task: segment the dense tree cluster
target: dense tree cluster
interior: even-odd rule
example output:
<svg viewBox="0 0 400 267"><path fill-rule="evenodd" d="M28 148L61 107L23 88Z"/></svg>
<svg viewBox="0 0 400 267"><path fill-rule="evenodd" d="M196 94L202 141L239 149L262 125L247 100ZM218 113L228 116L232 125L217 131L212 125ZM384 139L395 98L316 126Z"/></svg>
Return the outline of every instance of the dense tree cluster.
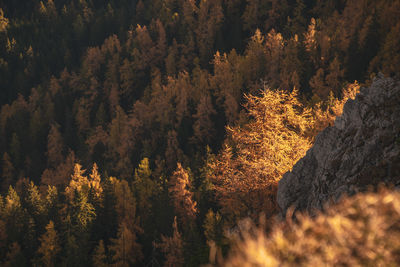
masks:
<svg viewBox="0 0 400 267"><path fill-rule="evenodd" d="M237 219L264 212L271 216L276 212L274 193L277 181L305 152L318 132L331 123L342 110L344 102L359 89L358 82L367 84L378 71L390 76L399 72L400 1L343 0L339 1L269 0L175 0L135 1L121 0L104 1L94 0L5 0L0 3L0 193L0 258L6 264L68 265L142 265L151 262L189 266L207 262L229 246L223 231L233 228Z"/></svg>

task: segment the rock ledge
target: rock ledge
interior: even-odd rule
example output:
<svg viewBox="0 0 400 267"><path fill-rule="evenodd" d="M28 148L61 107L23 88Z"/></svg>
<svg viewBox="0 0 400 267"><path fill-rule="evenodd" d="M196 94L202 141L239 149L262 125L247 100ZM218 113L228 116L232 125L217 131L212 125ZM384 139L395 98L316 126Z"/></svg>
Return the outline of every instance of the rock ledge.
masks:
<svg viewBox="0 0 400 267"><path fill-rule="evenodd" d="M395 186L400 186L400 82L390 78L385 78L379 75L370 87L361 89L355 100L349 100L344 107L343 114L335 120L334 126L326 128L317 137L313 146L302 159L298 161L291 171L285 174L279 183L277 198L283 216L289 207L294 206L295 210L305 210L312 213L316 209L321 209L326 202L330 200L337 201L340 196L345 193L351 195L382 183L391 184Z"/></svg>

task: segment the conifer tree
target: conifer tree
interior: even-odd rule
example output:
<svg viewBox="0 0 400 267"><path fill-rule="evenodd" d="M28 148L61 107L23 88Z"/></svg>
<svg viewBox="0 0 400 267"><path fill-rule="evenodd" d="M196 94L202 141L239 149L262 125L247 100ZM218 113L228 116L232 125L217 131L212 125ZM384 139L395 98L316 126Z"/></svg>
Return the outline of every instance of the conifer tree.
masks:
<svg viewBox="0 0 400 267"><path fill-rule="evenodd" d="M112 243L109 248L114 254L112 259L115 265L123 267L131 265L142 259L143 256L141 251L141 247L136 241L137 238L135 233L132 232L124 222L120 224L117 237L116 239L111 239Z"/></svg>
<svg viewBox="0 0 400 267"><path fill-rule="evenodd" d="M204 230L204 234L207 240L207 243L210 249L209 256L210 263L214 264L218 258L218 261L222 255L221 247L224 245L224 240L223 227L222 216L217 212L215 213L210 209L206 215L203 226Z"/></svg>
<svg viewBox="0 0 400 267"><path fill-rule="evenodd" d="M101 186L101 179L100 175L98 171L98 167L96 163L94 163L93 166L92 171L89 175L89 177L88 181L90 189L94 191L95 196L97 199L101 197L103 190Z"/></svg>
<svg viewBox="0 0 400 267"><path fill-rule="evenodd" d="M104 240L108 240L112 237L116 236L118 225L118 215L116 211L116 206L117 198L115 194L114 185L108 177L104 182L103 187L104 191L103 192L102 205L100 205L97 215L94 227L94 231Z"/></svg>
<svg viewBox="0 0 400 267"><path fill-rule="evenodd" d="M9 21L4 15L4 13L3 9L0 9L0 32L2 32L6 31Z"/></svg>
<svg viewBox="0 0 400 267"><path fill-rule="evenodd" d="M167 137L167 147L165 153L166 162L168 170L168 171L172 171L175 167L175 166L178 161L182 161L184 160L184 156L183 152L180 148L178 140L178 136L177 131L173 130L168 132Z"/></svg>
<svg viewBox="0 0 400 267"><path fill-rule="evenodd" d="M44 202L42 198L36 185L31 181L28 186L28 195L26 201L27 207L29 211L35 219L36 223L40 225L42 225L46 222L44 222L46 215L46 207Z"/></svg>
<svg viewBox="0 0 400 267"><path fill-rule="evenodd" d="M22 233L24 222L24 211L21 203L20 198L17 193L12 186L10 186L5 201L4 209L3 213L4 219L6 223L7 234L10 239L16 241L20 241L22 237Z"/></svg>
<svg viewBox="0 0 400 267"><path fill-rule="evenodd" d="M140 163L138 167L135 171L134 179L133 184L133 190L137 197L138 205L138 209L139 213L146 217L151 214L152 202L152 197L157 195L160 189L157 184L158 183L151 178L152 172L149 166L149 162L148 158L144 158Z"/></svg>
<svg viewBox="0 0 400 267"><path fill-rule="evenodd" d="M263 91L261 97L248 95L246 107L253 121L241 127L228 128L229 136L221 153L210 166L212 170L211 179L215 186L216 193L224 215L236 218L246 215L255 215L262 211L270 215L276 212L275 199L277 183L283 174L292 168L295 162L303 156L311 144L306 134L312 126L311 112L297 100L297 90L289 94L282 91L267 90Z"/></svg>
<svg viewBox="0 0 400 267"><path fill-rule="evenodd" d="M63 252L64 256L62 260L63 260L63 265L68 266L85 266L86 258L89 255L85 255L86 250L82 250L79 245L79 240L77 240L73 234L67 234L66 239L65 245L63 249Z"/></svg>
<svg viewBox="0 0 400 267"><path fill-rule="evenodd" d="M15 174L15 170L13 165L11 161L11 159L7 153L6 151L3 155L2 164L2 165L1 186L3 191L7 190L13 181L13 179Z"/></svg>
<svg viewBox="0 0 400 267"><path fill-rule="evenodd" d="M74 171L75 172L71 175L71 179L69 185L66 187L65 192L68 197L70 201L74 198L75 192L75 191L80 192L88 193L89 186L89 182L87 178L84 174L87 171L81 168L83 167L79 164L75 164Z"/></svg>
<svg viewBox="0 0 400 267"><path fill-rule="evenodd" d="M56 187L54 186L48 186L47 191L47 193L44 201L45 205L45 209L47 214L48 219L54 221L57 214L57 210L59 202L58 197L58 192Z"/></svg>
<svg viewBox="0 0 400 267"><path fill-rule="evenodd" d="M173 200L175 210L184 225L188 226L194 222L196 216L197 210L196 203L193 199L193 194L190 190L190 183L189 176L188 172L184 169L180 163L178 163L177 168L173 174L169 181L170 185L169 191Z"/></svg>
<svg viewBox="0 0 400 267"><path fill-rule="evenodd" d="M95 210L92 204L88 202L88 197L84 192L80 191L75 191L74 200L73 198L72 205L72 212L71 216L74 223L77 229L76 229L78 233L88 233L92 224L92 223L96 216Z"/></svg>
<svg viewBox="0 0 400 267"><path fill-rule="evenodd" d="M193 126L194 134L192 140L201 144L210 144L212 140L215 135L215 129L213 123L212 116L217 115L211 100L211 98L208 94L202 97L201 97L199 105L198 105L196 114L193 116L196 120Z"/></svg>
<svg viewBox="0 0 400 267"><path fill-rule="evenodd" d="M61 249L59 244L58 235L54 227L54 225L53 221L50 221L46 227L46 231L40 238L40 246L38 250L38 254L41 255L41 261L44 266L55 266L56 262L57 256Z"/></svg>
<svg viewBox="0 0 400 267"><path fill-rule="evenodd" d="M122 222L131 223L135 224L136 216L136 201L128 183L126 180L119 180L110 176L111 181L114 186L114 193L116 197L116 204L115 208L117 212L118 216L118 221L120 225Z"/></svg>
<svg viewBox="0 0 400 267"><path fill-rule="evenodd" d="M23 253L22 253L20 245L17 242L13 242L10 246L6 255L4 265L2 266L9 267L26 266L26 260Z"/></svg>
<svg viewBox="0 0 400 267"><path fill-rule="evenodd" d="M160 244L157 244L157 248L158 246L164 254L165 258L164 266L167 267L184 266L184 257L183 250L184 246L181 234L178 229L177 218L175 215L174 220L172 227L173 227L173 233L172 237L166 237L162 235L161 237L162 241Z"/></svg>
<svg viewBox="0 0 400 267"><path fill-rule="evenodd" d="M25 234L24 238L22 242L23 243L21 243L24 248L24 255L25 255L27 259L35 259L35 254L37 250L38 244L38 240L36 228L37 228L36 224L32 216L26 216L25 229L24 228Z"/></svg>
<svg viewBox="0 0 400 267"><path fill-rule="evenodd" d="M47 150L47 154L48 162L49 166L54 167L59 166L57 165L61 164L64 159L63 154L63 142L62 137L59 131L59 126L56 124L52 124L48 135Z"/></svg>
<svg viewBox="0 0 400 267"><path fill-rule="evenodd" d="M94 251L94 253L92 257L92 262L93 266L104 267L109 266L107 263L107 258L105 250L105 248L103 240L100 240L97 246Z"/></svg>

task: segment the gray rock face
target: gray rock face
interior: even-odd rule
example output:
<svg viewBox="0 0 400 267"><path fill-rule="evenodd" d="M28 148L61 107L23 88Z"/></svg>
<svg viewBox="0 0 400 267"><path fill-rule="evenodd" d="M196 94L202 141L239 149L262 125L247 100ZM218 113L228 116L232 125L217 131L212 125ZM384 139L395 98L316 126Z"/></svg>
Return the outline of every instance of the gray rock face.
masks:
<svg viewBox="0 0 400 267"><path fill-rule="evenodd" d="M291 172L286 173L279 183L277 198L283 216L289 207L294 206L295 210L305 210L311 212L316 209L320 209L329 201L336 201L344 193L351 195L382 183L391 184L395 186L400 186L400 82L389 78L377 77L369 88L362 88L354 100L349 100L344 107L343 114L336 118L334 126L326 128L317 137L314 145L301 160L296 163Z"/></svg>

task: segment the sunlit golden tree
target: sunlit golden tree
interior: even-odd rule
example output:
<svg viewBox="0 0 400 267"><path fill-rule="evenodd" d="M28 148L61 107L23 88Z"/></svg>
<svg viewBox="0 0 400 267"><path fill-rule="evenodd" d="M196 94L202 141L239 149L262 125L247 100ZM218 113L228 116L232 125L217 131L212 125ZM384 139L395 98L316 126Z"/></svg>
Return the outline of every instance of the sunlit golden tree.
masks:
<svg viewBox="0 0 400 267"><path fill-rule="evenodd" d="M178 162L176 171L173 174L170 180L170 186L169 191L171 195L173 200L176 213L178 214L180 219L183 223L185 225L192 223L195 218L197 211L196 203L193 199L193 194L190 190L190 183L189 176L188 172L184 169L180 163Z"/></svg>
<svg viewBox="0 0 400 267"><path fill-rule="evenodd" d="M251 121L247 125L228 128L229 138L226 142L223 149L217 158L210 166L212 170L211 178L215 186L215 190L224 214L228 214L232 217L258 214L259 212L274 213L276 208L275 197L277 183L283 174L291 169L295 162L303 156L311 144L310 140L306 137L306 133L312 124L311 112L300 103L297 98L297 90L290 93L282 91L264 90L260 96L247 96L246 108Z"/></svg>

